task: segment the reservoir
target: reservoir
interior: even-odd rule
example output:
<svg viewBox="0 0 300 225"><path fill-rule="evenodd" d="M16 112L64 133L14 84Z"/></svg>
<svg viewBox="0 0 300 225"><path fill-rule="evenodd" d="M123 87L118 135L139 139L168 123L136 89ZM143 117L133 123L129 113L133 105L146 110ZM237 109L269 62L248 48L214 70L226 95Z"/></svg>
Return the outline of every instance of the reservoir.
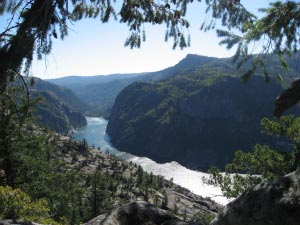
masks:
<svg viewBox="0 0 300 225"><path fill-rule="evenodd" d="M77 130L77 131L73 136L76 140L81 141L85 138L89 145L99 149L103 152L113 154L123 159L130 161L139 165L146 171L150 173L151 172L156 175L160 175L168 180L173 179L173 182L191 191L196 194L204 197L208 197L223 205L227 204L230 200L222 196L220 188L205 184L201 181L203 177L208 177L207 173L191 170L183 166L176 162L170 162L161 164L154 161L148 158L144 157L138 157L128 153L119 151L111 145L109 136L106 133L106 128L108 121L103 118L87 117L87 125Z"/></svg>

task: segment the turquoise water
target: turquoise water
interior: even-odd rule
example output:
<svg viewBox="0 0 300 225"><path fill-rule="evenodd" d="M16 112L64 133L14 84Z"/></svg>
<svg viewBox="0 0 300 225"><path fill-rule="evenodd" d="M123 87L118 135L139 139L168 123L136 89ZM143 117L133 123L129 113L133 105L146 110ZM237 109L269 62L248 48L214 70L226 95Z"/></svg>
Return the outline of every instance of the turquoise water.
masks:
<svg viewBox="0 0 300 225"><path fill-rule="evenodd" d="M102 152L106 152L117 155L119 157L135 163L142 166L144 170L150 173L151 172L156 175L160 175L164 177L169 180L173 177L173 182L179 185L188 189L196 194L200 195L204 197L210 197L217 202L221 204L226 204L230 201L222 196L221 190L213 186L204 184L202 181L202 177L208 177L208 174L202 172L191 170L185 167L174 161L166 163L160 164L148 158L144 157L138 157L131 154L119 151L111 145L109 136L105 132L108 121L103 118L97 118L87 117L88 124L84 127L80 128L77 132L72 135L77 140L81 141L85 138L89 145L93 146L97 148L99 147Z"/></svg>
<svg viewBox="0 0 300 225"><path fill-rule="evenodd" d="M102 118L97 118L87 117L87 122L89 123L85 126L77 130L77 132L73 134L73 137L77 140L82 140L85 138L89 145L93 145L97 148L100 147L101 151L108 152L113 152L117 151L110 143L109 137L105 132L108 121Z"/></svg>
<svg viewBox="0 0 300 225"><path fill-rule="evenodd" d="M128 153L118 151L116 148L114 148L110 142L110 138L106 133L106 127L108 123L108 121L101 117L100 118L92 117L86 117L87 121L87 125L77 130L72 136L77 140L82 141L83 139L87 139L86 140L90 146L94 146L96 148L100 148L101 151L107 153L113 154L123 159L128 159L128 160L134 157L134 156Z"/></svg>

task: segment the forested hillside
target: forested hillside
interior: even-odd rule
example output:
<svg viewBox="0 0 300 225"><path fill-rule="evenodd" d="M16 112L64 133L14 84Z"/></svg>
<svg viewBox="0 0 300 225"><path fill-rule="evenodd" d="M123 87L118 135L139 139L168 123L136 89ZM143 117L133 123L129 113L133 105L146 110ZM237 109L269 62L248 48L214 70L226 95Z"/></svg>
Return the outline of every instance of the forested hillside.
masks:
<svg viewBox="0 0 300 225"><path fill-rule="evenodd" d="M33 86L28 83L31 98L34 99L39 98L39 100L35 106L34 115L35 113L35 122L43 126L60 133L66 133L70 131L83 126L87 124L84 114L89 111L89 106L80 100L78 98L70 89L64 88L37 78L34 78Z"/></svg>
<svg viewBox="0 0 300 225"><path fill-rule="evenodd" d="M224 167L232 158L234 151L238 149L250 151L255 144L260 142L276 145L277 143L267 135L261 133L260 120L266 116L272 117L274 101L282 91L283 83L279 83L275 78L270 78L270 82L265 82L262 76L254 76L245 84L240 77L241 71L239 71L231 64L229 59L218 59L210 62L160 82L137 82L124 89L117 97L110 116L107 131L110 135L113 143L118 149L138 155L146 156L158 161L163 162L175 160L189 167L205 170L212 166Z"/></svg>
<svg viewBox="0 0 300 225"><path fill-rule="evenodd" d="M201 222L201 216L208 215L213 218L219 209L219 205L209 199L202 198L158 176L144 172L142 168L132 163L119 159L115 156L101 153L98 149L89 148L86 141L77 142L68 137L53 133L35 126L29 125L22 130L22 141L18 141L10 151L12 154L6 159L16 163L11 169L2 165L0 169L0 183L7 183L12 187L0 186L0 222L6 224L24 223L28 224L32 221L42 224L80 224L122 205L133 201L142 200L153 204L153 207L163 208L172 219ZM145 218L159 220L159 216L153 212ZM3 219L14 219L6 221L1 221ZM0 152L2 158L5 153Z"/></svg>
<svg viewBox="0 0 300 225"><path fill-rule="evenodd" d="M116 74L104 76L95 76L87 77L73 76L60 78L47 80L53 83L72 89L78 96L81 100L89 104L93 107L96 112L94 115L100 115L108 117L111 109L116 97L123 88L134 82L139 81L156 81L161 80L177 75L184 71L190 70L210 62L217 60L217 58L203 56L193 55L188 55L176 65L165 69L160 71L154 72L135 74Z"/></svg>
<svg viewBox="0 0 300 225"><path fill-rule="evenodd" d="M96 116L102 115L103 116L108 116L110 110L114 101L116 95L125 87L131 83L140 79L147 73L141 73L139 74L115 74L103 76L104 75L92 76L73 76L65 77L54 79L49 79L48 81L55 84L65 87L69 88L83 101L87 104L91 106L89 114Z"/></svg>
<svg viewBox="0 0 300 225"><path fill-rule="evenodd" d="M205 73L212 75L212 77L221 73L228 73L228 75L240 76L245 71L251 67L251 65L244 65L243 70L237 71L236 69L236 65L232 64L232 58L218 58L189 54L175 65L160 71L137 74L116 74L104 76L95 76L87 77L73 76L47 80L50 82L72 89L81 100L92 106L91 115L101 115L108 118L110 112L116 97L120 92L120 91L133 82L142 81L160 81L177 75L191 73L195 73L195 71L205 70ZM288 71L283 70L277 58L276 57L268 56L268 70L272 72L272 76L286 75L285 79L293 78L300 69L295 61L296 57L295 55L293 59L287 58L291 69Z"/></svg>
<svg viewBox="0 0 300 225"><path fill-rule="evenodd" d="M75 110L79 111L83 113L88 111L90 109L88 105L84 102L79 99L78 97L71 89L63 87L59 85L56 85L50 82L37 78L32 78L33 80L33 85L29 86L30 90L43 91L45 91L53 93L58 97L64 101L67 105Z"/></svg>

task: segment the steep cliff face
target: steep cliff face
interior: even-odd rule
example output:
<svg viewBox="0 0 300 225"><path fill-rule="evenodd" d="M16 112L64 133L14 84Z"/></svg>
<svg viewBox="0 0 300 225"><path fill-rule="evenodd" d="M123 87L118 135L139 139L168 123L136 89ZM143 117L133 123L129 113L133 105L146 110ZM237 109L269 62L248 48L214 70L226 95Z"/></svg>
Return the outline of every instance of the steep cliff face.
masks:
<svg viewBox="0 0 300 225"><path fill-rule="evenodd" d="M250 150L256 142L272 142L269 137L261 134L260 120L265 116L271 116L274 98L281 92L281 87L274 82L267 83L260 77L253 77L245 86L240 78L227 76L205 78L199 75L182 76L162 82L152 83L135 83L124 89L117 97L108 124L107 131L111 137L112 142L118 149L142 156L146 156L160 162L175 160L187 166L205 170L211 166L217 166L222 167L231 160L236 149Z"/></svg>
<svg viewBox="0 0 300 225"><path fill-rule="evenodd" d="M161 209L154 205L147 202L138 201L134 202L122 206L105 214L103 214L84 224L85 225L150 225L148 224L155 225L198 225L198 223L194 223L192 222L188 223L181 220L177 217L173 215L169 212Z"/></svg>
<svg viewBox="0 0 300 225"><path fill-rule="evenodd" d="M42 126L46 127L59 133L65 133L69 131L83 126L87 124L86 120L83 113L87 111L89 108L85 103L81 102L73 92L69 89L60 87L60 86L35 78L34 81L34 85L30 87L30 94L32 98L42 97L42 101L35 105L35 110L36 122Z"/></svg>
<svg viewBox="0 0 300 225"><path fill-rule="evenodd" d="M36 122L40 125L46 127L59 133L66 133L69 131L86 125L87 123L85 116L80 112L76 111L67 104L53 93L46 91L33 91L32 89L31 94L32 97L42 97L43 101L35 106L35 114Z"/></svg>
<svg viewBox="0 0 300 225"><path fill-rule="evenodd" d="M90 109L89 105L79 99L77 96L71 89L60 86L46 81L38 78L34 78L34 84L33 86L29 86L30 90L38 91L42 91L50 93L54 95L58 98L62 100L66 105L76 111L83 113L85 113L90 110Z"/></svg>

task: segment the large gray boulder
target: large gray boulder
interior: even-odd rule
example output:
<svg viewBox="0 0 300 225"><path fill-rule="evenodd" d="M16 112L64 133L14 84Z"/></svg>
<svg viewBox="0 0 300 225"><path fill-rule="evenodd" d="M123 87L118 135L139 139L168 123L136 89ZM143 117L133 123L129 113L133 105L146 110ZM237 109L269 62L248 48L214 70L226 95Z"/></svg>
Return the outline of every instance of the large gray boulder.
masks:
<svg viewBox="0 0 300 225"><path fill-rule="evenodd" d="M267 183L267 182L259 184L252 189L243 194L225 207L211 223L211 225L300 225L300 168L297 171L289 174L271 183Z"/></svg>
<svg viewBox="0 0 300 225"><path fill-rule="evenodd" d="M136 201L138 202L133 202L122 206L107 213L99 216L84 224L87 225L187 225L192 224L181 221L176 217L165 210L160 209L154 205L150 203L141 201Z"/></svg>

